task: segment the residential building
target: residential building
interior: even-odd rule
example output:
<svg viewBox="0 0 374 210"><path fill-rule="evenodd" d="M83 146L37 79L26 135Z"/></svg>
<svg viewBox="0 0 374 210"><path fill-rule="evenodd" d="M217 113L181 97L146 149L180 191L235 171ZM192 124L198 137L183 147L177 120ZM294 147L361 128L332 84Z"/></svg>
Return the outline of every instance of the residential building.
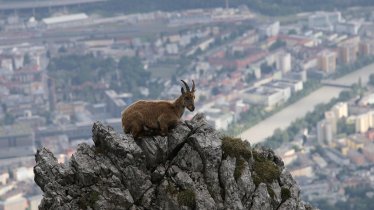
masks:
<svg viewBox="0 0 374 210"><path fill-rule="evenodd" d="M311 28L329 31L332 31L334 28L335 24L342 22L342 20L341 13L337 11L338 12L317 12L314 14L309 16L308 19L308 26Z"/></svg>
<svg viewBox="0 0 374 210"><path fill-rule="evenodd" d="M280 23L279 21L275 21L275 22L268 24L261 25L259 28L259 33L261 37L270 37L278 35L280 30Z"/></svg>
<svg viewBox="0 0 374 210"><path fill-rule="evenodd" d="M335 31L338 33L342 33L352 35L357 35L359 31L360 27L361 29L361 25L360 23L352 22L348 22L344 23L339 23L335 25Z"/></svg>
<svg viewBox="0 0 374 210"><path fill-rule="evenodd" d="M215 129L220 130L218 129L226 130L230 124L234 121L234 114L230 112L221 113L223 112L219 109L213 108L208 110L207 111L207 121L214 126Z"/></svg>
<svg viewBox="0 0 374 210"><path fill-rule="evenodd" d="M359 53L362 55L367 56L374 55L374 41L370 40L363 40L360 42L360 46Z"/></svg>
<svg viewBox="0 0 374 210"><path fill-rule="evenodd" d="M372 111L370 112L369 112L356 116L355 126L356 128L356 132L363 133L367 132L369 129L374 127L374 112Z"/></svg>
<svg viewBox="0 0 374 210"><path fill-rule="evenodd" d="M337 121L338 119L333 111L329 111L325 112L325 119L331 126L333 135L336 135L337 133Z"/></svg>
<svg viewBox="0 0 374 210"><path fill-rule="evenodd" d="M280 53L277 58L276 63L276 68L284 73L291 71L291 54L289 53Z"/></svg>
<svg viewBox="0 0 374 210"><path fill-rule="evenodd" d="M343 117L348 117L348 104L345 102L339 102L339 103L335 105L332 109L332 110L337 118L339 119Z"/></svg>
<svg viewBox="0 0 374 210"><path fill-rule="evenodd" d="M323 120L317 123L317 139L320 144L331 144L333 139L334 134L333 133L332 125L328 122L325 120Z"/></svg>
<svg viewBox="0 0 374 210"><path fill-rule="evenodd" d="M16 157L21 156L34 155L36 151L35 140L35 135L32 128L26 125L20 125L16 124L11 126L4 126L0 127L0 158Z"/></svg>
<svg viewBox="0 0 374 210"><path fill-rule="evenodd" d="M339 60L344 64L349 64L355 62L357 59L357 52L358 52L356 44L352 43L346 43L348 44L344 44L338 47L339 55Z"/></svg>
<svg viewBox="0 0 374 210"><path fill-rule="evenodd" d="M336 52L330 51L324 50L326 51L322 51L319 55L319 69L320 69L328 74L333 73L336 71L336 63L337 57Z"/></svg>
<svg viewBox="0 0 374 210"><path fill-rule="evenodd" d="M247 91L245 93L243 96L244 101L245 101L252 104L263 105L268 108L271 108L286 101L288 99L285 96L284 92L276 89L264 86L259 86L261 87L254 88Z"/></svg>
<svg viewBox="0 0 374 210"><path fill-rule="evenodd" d="M305 166L307 167L302 167L297 169L291 170L290 173L291 173L293 177L302 177L300 176L309 177L313 177L314 175L312 166Z"/></svg>
<svg viewBox="0 0 374 210"><path fill-rule="evenodd" d="M0 185L4 185L7 184L7 183L9 179L9 172L5 171L1 172L0 173Z"/></svg>

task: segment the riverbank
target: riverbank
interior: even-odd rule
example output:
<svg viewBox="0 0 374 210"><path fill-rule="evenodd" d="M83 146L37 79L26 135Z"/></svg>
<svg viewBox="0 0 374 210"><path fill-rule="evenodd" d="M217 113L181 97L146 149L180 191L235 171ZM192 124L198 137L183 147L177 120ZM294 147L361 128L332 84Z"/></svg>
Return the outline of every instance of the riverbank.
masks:
<svg viewBox="0 0 374 210"><path fill-rule="evenodd" d="M336 97L345 89L334 87L321 87L304 98L300 100L269 117L264 120L256 125L242 132L238 137L242 138L247 140L253 144L261 142L272 135L276 129L283 129L287 128L290 124L298 118L304 117L307 112L312 111L317 104L329 102L332 98ZM370 74L374 74L374 64L371 64L358 70L348 74L340 78L331 81L342 84L351 85L358 82L361 78L362 84L366 85L368 83Z"/></svg>

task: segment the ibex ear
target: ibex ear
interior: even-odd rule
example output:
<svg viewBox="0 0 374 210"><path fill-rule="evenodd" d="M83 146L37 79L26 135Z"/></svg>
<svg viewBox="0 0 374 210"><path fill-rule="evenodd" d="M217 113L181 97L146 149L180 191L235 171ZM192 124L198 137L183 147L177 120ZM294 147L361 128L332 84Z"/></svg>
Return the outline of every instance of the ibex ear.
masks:
<svg viewBox="0 0 374 210"><path fill-rule="evenodd" d="M183 87L181 87L181 93L184 94L185 94L185 91Z"/></svg>

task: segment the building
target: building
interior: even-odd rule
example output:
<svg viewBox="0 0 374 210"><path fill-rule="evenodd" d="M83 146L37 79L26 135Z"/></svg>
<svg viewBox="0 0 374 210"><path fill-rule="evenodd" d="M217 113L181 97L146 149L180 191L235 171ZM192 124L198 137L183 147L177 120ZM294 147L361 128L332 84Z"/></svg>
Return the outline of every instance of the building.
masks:
<svg viewBox="0 0 374 210"><path fill-rule="evenodd" d="M0 185L4 185L7 184L7 183L9 179L9 172L5 171L1 172L0 173Z"/></svg>
<svg viewBox="0 0 374 210"><path fill-rule="evenodd" d="M338 12L317 12L312 15L311 14L308 18L308 26L311 28L322 30L331 31L335 30L334 29L335 24L342 22L342 20L341 13L337 11Z"/></svg>
<svg viewBox="0 0 374 210"><path fill-rule="evenodd" d="M358 59L357 58L358 49L357 51L357 45L353 43L346 43L348 44L344 44L338 47L339 55L339 60L344 64L349 64L354 62Z"/></svg>
<svg viewBox="0 0 374 210"><path fill-rule="evenodd" d="M287 79L283 79L279 80L275 80L281 84L284 84L290 86L291 88L292 93L295 93L300 91L303 90L303 81L299 80Z"/></svg>
<svg viewBox="0 0 374 210"><path fill-rule="evenodd" d="M36 210L40 209L38 207L41 202L42 198L43 200L43 195L31 195L33 196L29 196L27 197L28 203L29 205L28 210Z"/></svg>
<svg viewBox="0 0 374 210"><path fill-rule="evenodd" d="M372 163L374 163L374 144L372 143L365 145L365 147L363 149L363 153L366 159Z"/></svg>
<svg viewBox="0 0 374 210"><path fill-rule="evenodd" d="M345 102L341 102L337 104L332 108L332 110L337 118L339 119L344 117L348 117L348 104Z"/></svg>
<svg viewBox="0 0 374 210"><path fill-rule="evenodd" d="M337 133L337 121L338 119L333 111L329 111L325 112L325 119L331 126L333 135L336 135Z"/></svg>
<svg viewBox="0 0 374 210"><path fill-rule="evenodd" d="M320 69L328 74L333 73L336 71L336 64L337 56L335 52L325 50L319 54L319 59L318 63L319 65L319 69Z"/></svg>
<svg viewBox="0 0 374 210"><path fill-rule="evenodd" d="M35 140L35 135L32 129L29 126L16 124L11 126L4 126L0 127L0 158L4 158L15 157L23 156L34 155L36 151Z"/></svg>
<svg viewBox="0 0 374 210"><path fill-rule="evenodd" d="M323 120L317 123L317 139L320 144L331 144L333 139L333 132L332 125L328 122L325 120Z"/></svg>
<svg viewBox="0 0 374 210"><path fill-rule="evenodd" d="M270 37L278 35L280 30L280 22L278 21L276 21L270 24L265 24L260 26L259 29L259 33L261 37Z"/></svg>
<svg viewBox="0 0 374 210"><path fill-rule="evenodd" d="M291 71L291 54L289 53L280 53L277 58L276 61L276 68L284 73Z"/></svg>
<svg viewBox="0 0 374 210"><path fill-rule="evenodd" d="M118 117L125 107L132 102L132 94L128 93L118 94L113 90L108 90L106 91L105 92L105 99L107 107L107 111L114 117Z"/></svg>
<svg viewBox="0 0 374 210"><path fill-rule="evenodd" d="M362 40L360 43L359 51L360 55L368 56L373 55L374 55L374 41L370 40Z"/></svg>
<svg viewBox="0 0 374 210"><path fill-rule="evenodd" d="M90 20L88 16L84 13L79 13L77 14L65 15L53 17L46 18L42 19L42 25L47 28L62 28L71 27L82 26L82 24L86 24L89 23Z"/></svg>
<svg viewBox="0 0 374 210"><path fill-rule="evenodd" d="M353 22L350 23L348 22L344 23L339 23L335 25L335 31L338 33L340 33L352 35L357 35L359 31L360 27L361 29L361 24Z"/></svg>
<svg viewBox="0 0 374 210"><path fill-rule="evenodd" d="M356 130L356 132L363 133L367 132L369 129L374 127L374 113L372 110L371 112L367 112L367 113L356 116L355 126Z"/></svg>
<svg viewBox="0 0 374 210"><path fill-rule="evenodd" d="M309 177L313 177L314 175L312 166L305 166L307 167L302 167L297 169L291 170L290 173L291 173L293 177L302 177L300 176Z"/></svg>
<svg viewBox="0 0 374 210"><path fill-rule="evenodd" d="M360 153L355 150L349 150L347 156L348 157L350 161L356 165L364 165L366 162L366 160L363 154Z"/></svg>
<svg viewBox="0 0 374 210"><path fill-rule="evenodd" d="M285 102L286 100L284 92L270 87L264 86L259 86L261 87L254 88L247 90L243 96L243 100L246 102L251 104L262 105L268 108L272 108L280 104Z"/></svg>
<svg viewBox="0 0 374 210"><path fill-rule="evenodd" d="M207 110L206 111L207 117L207 121L214 126L214 128L218 130L223 129L221 130L226 130L230 124L234 121L234 114L230 112L222 112L222 110L217 108L212 108Z"/></svg>
<svg viewBox="0 0 374 210"><path fill-rule="evenodd" d="M2 201L0 201L0 210L20 210L27 209L28 207L27 199L23 197L21 193L18 194L13 196L5 199Z"/></svg>

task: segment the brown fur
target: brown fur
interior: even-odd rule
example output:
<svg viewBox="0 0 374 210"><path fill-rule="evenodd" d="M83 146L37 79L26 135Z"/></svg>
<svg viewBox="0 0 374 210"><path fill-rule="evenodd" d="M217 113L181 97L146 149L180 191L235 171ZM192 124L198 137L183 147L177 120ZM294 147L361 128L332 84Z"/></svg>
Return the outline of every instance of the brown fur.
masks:
<svg viewBox="0 0 374 210"><path fill-rule="evenodd" d="M186 106L190 111L194 111L194 90L195 92L194 85L192 91L189 91L189 87L186 86L187 92L182 87L182 95L174 101L163 101L141 100L134 103L127 107L122 113L122 126L126 134L130 133L136 138L140 136L145 134L145 129L149 129L153 131L159 131L162 136L167 135L169 128L175 127L179 122L183 114Z"/></svg>

